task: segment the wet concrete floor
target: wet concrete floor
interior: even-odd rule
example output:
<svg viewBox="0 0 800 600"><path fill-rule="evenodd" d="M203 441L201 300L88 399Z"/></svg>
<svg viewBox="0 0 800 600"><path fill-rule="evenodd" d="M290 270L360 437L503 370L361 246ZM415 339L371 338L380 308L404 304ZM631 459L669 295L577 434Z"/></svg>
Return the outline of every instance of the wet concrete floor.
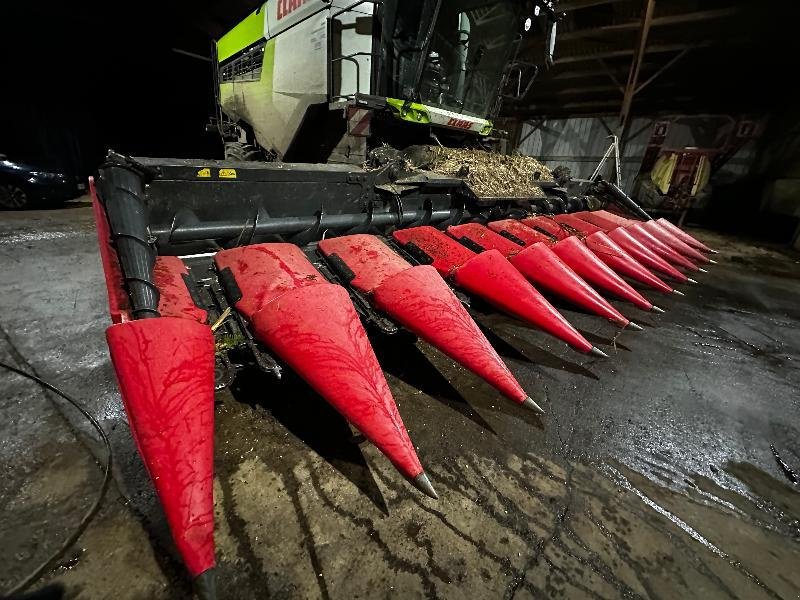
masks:
<svg viewBox="0 0 800 600"><path fill-rule="evenodd" d="M800 469L800 255L702 231L693 232L722 252L699 286L683 287L687 297L657 297L666 314L653 316L619 304L646 331L621 333L602 320L565 309L566 316L613 358L590 360L539 332L490 311L477 313L493 342L526 389L548 412L541 420L502 399L485 384L427 345L402 338L373 340L405 422L441 499L435 502L415 492L371 445L359 442L345 422L291 374L281 382L247 373L218 397L216 436L216 527L220 598L800 598L800 494L773 456L771 444L787 465ZM61 210L0 214L0 263L4 268L0 301L0 359L33 371L82 399L109 432L115 452L115 483L99 516L56 568L38 583L62 582L69 598L189 598L191 591L129 433L102 335L108 322L104 287L90 210L81 200ZM0 591L7 589L62 542L90 504L101 479L97 437L74 411L19 377L0 372Z"/></svg>

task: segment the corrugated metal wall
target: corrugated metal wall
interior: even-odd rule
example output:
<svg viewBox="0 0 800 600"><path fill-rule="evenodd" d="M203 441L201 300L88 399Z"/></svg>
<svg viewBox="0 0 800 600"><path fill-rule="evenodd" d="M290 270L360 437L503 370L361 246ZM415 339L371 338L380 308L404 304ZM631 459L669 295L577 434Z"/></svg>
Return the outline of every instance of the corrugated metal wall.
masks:
<svg viewBox="0 0 800 600"><path fill-rule="evenodd" d="M574 178L589 178L611 143L609 130L615 126L616 122L614 118L605 119L594 117L582 118L548 120L536 125L526 123L523 127L519 149L522 154L536 157L550 167L561 165L569 167ZM622 161L622 177L625 189L629 191L640 166L651 131L652 120L636 118L632 122L630 130L633 136L628 143Z"/></svg>
<svg viewBox="0 0 800 600"><path fill-rule="evenodd" d="M562 164L571 169L574 178L589 178L611 142L609 136L616 124L616 118L586 117L578 118L546 120L535 124L525 123L522 130L519 152L525 155L534 156L552 168ZM695 116L689 117L661 117L657 120L671 121L663 148L677 150L688 147L715 148L722 146L735 124L733 119L723 116ZM638 172L656 120L651 118L634 118L631 123L624 154L621 158L623 187L630 194ZM747 174L756 156L756 142L750 141L714 176L729 182Z"/></svg>

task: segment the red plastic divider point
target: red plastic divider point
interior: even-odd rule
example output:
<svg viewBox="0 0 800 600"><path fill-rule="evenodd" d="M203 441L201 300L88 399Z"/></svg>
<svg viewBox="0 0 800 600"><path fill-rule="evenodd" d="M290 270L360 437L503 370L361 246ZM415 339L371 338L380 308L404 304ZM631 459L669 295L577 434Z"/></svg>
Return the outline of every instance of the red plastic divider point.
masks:
<svg viewBox="0 0 800 600"><path fill-rule="evenodd" d="M675 265L694 271L698 271L698 266L656 238L644 228L642 223L626 226L626 228L632 235L644 245L667 261Z"/></svg>
<svg viewBox="0 0 800 600"><path fill-rule="evenodd" d="M292 244L268 243L245 246L219 252L214 259L219 270L229 269L242 294L235 306L251 324L254 335L287 364L382 452L400 472L425 493L430 492L417 484L423 469L399 413L380 366L347 292L343 287L329 283L316 269L299 248Z"/></svg>
<svg viewBox="0 0 800 600"><path fill-rule="evenodd" d="M681 254L692 260L704 263L710 262L708 257L688 244L684 242L663 227L656 221L652 221L642 222L642 226L650 232L655 237Z"/></svg>
<svg viewBox="0 0 800 600"><path fill-rule="evenodd" d="M172 316L123 322L107 328L106 337L133 438L155 487L174 541L190 574L196 578L214 567L213 453L214 437L214 341L209 327L196 321Z"/></svg>
<svg viewBox="0 0 800 600"><path fill-rule="evenodd" d="M443 277L451 277L455 284L499 309L521 320L536 326L562 340L580 352L592 352L592 346L505 258L498 250L491 250L478 254L467 248L444 233L429 225L393 231L394 239L408 249L412 244L430 258L432 264Z"/></svg>
<svg viewBox="0 0 800 600"><path fill-rule="evenodd" d="M355 274L350 284L356 289L369 295L372 304L402 325L484 379L510 399L524 405L530 399L502 360L434 267L429 265L413 266L395 253L377 237L363 234L324 239L319 244L320 251L330 259L341 261Z"/></svg>
<svg viewBox="0 0 800 600"><path fill-rule="evenodd" d="M553 251L569 266L579 275L595 287L603 289L621 299L630 302L642 310L649 311L653 308L653 304L644 297L627 283L615 272L603 262L581 241L575 237L571 237L556 244L552 247Z"/></svg>
<svg viewBox="0 0 800 600"><path fill-rule="evenodd" d="M664 274L679 282L684 283L688 281L688 277L676 269L641 243L624 227L620 227L607 233L608 237L614 241L636 260L646 267Z"/></svg>
<svg viewBox="0 0 800 600"><path fill-rule="evenodd" d="M673 293L674 289L654 274L615 242L605 233L600 232L587 236L584 240L587 246L594 254L618 273L645 285L664 293Z"/></svg>

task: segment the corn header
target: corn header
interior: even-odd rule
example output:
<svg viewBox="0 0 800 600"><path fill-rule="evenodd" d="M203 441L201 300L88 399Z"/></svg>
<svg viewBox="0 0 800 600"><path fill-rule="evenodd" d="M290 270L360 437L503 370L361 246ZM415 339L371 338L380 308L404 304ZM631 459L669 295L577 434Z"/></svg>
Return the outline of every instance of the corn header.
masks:
<svg viewBox="0 0 800 600"><path fill-rule="evenodd" d="M563 341L576 352L604 357L542 294L558 297L622 328L640 329L629 316L636 311L662 311L645 294L675 293L708 263L710 250L668 222L651 220L621 189L599 178L579 182L558 177L534 159L492 153L499 136L492 123L504 97L523 94L539 68L518 59L519 46L526 35L546 35L544 65L552 59L558 16L550 3L503 0L418 0L342 3L338 0L269 0L215 44L219 112L213 124L226 142L226 160L151 159L110 154L91 184L112 322L106 336L133 436L156 488L177 547L201 597L214 598L213 465L214 392L230 384L240 369L255 369L272 378L291 368L377 447L414 488L435 499L437 495L403 423L367 334L390 337L403 329L429 343L489 383L510 402L542 414L469 315L470 299L476 298ZM609 297L628 302L624 313L609 303Z"/></svg>

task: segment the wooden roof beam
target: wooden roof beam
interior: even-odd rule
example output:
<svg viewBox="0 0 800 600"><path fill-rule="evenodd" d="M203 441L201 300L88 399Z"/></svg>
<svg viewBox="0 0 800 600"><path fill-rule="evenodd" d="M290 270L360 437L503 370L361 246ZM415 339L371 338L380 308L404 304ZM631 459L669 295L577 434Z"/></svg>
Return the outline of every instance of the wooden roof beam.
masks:
<svg viewBox="0 0 800 600"><path fill-rule="evenodd" d="M651 27L660 27L713 20L725 18L739 14L740 10L737 6L721 9L701 11L656 17L652 20ZM557 40L562 42L604 35L618 34L639 29L640 25L639 20L612 25L608 25L560 33Z"/></svg>
<svg viewBox="0 0 800 600"><path fill-rule="evenodd" d="M624 0L566 0L566 1L558 3L555 8L560 12L568 12L591 7L611 4L619 2Z"/></svg>
<svg viewBox="0 0 800 600"><path fill-rule="evenodd" d="M589 61L595 61L599 59L618 58L622 58L631 56L635 53L633 48L625 48L627 49L613 50L582 55L562 56L556 59L555 63L559 65ZM686 49L708 47L714 45L715 40L696 40L691 42L676 43L670 44L656 44L647 46L645 53L648 54L668 52L677 52Z"/></svg>

